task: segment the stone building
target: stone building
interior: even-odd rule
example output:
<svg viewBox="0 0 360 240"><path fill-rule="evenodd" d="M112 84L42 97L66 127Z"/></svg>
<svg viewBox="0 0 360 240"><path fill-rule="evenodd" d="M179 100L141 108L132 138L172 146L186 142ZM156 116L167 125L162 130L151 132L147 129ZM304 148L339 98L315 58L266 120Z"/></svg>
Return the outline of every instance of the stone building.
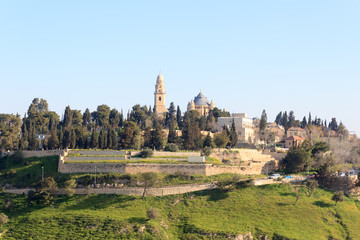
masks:
<svg viewBox="0 0 360 240"><path fill-rule="evenodd" d="M201 91L200 92L194 99L189 102L187 107L187 111L194 110L198 111L201 116L204 115L208 115L210 110L212 110L216 107L212 99L210 103L208 100L203 94Z"/></svg>
<svg viewBox="0 0 360 240"><path fill-rule="evenodd" d="M295 135L291 135L290 137L285 140L285 147L290 149L291 148L296 148L300 146L305 140L305 138L301 136Z"/></svg>
<svg viewBox="0 0 360 240"><path fill-rule="evenodd" d="M154 109L157 116L163 116L167 111L165 99L166 97L165 87L163 77L161 73L157 76L157 81L155 86L154 99Z"/></svg>
<svg viewBox="0 0 360 240"><path fill-rule="evenodd" d="M287 137L294 136L292 135L300 136L304 137L306 132L305 131L305 130L299 127L292 127L288 129L287 132Z"/></svg>
<svg viewBox="0 0 360 240"><path fill-rule="evenodd" d="M235 129L238 137L238 141L242 143L254 143L254 137L253 120L249 118L247 118L247 114L245 113L234 113L229 117L219 117L218 120L218 126L217 124L218 131L222 131L221 130L224 126L230 129L232 125L232 124L234 120L235 125Z"/></svg>

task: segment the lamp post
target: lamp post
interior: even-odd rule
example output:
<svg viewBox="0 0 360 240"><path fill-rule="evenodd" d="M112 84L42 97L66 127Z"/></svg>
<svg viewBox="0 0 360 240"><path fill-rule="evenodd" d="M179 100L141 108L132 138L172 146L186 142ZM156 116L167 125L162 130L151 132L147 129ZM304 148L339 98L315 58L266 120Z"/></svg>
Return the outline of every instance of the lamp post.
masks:
<svg viewBox="0 0 360 240"><path fill-rule="evenodd" d="M95 183L94 184L96 188L96 174L97 170L95 165Z"/></svg>
<svg viewBox="0 0 360 240"><path fill-rule="evenodd" d="M42 181L44 178L44 167L42 165Z"/></svg>

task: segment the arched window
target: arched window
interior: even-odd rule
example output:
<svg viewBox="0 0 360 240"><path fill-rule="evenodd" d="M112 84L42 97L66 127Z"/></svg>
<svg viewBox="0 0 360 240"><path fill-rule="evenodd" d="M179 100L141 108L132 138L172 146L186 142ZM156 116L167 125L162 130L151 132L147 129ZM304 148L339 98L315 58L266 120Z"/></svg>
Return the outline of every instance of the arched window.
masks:
<svg viewBox="0 0 360 240"><path fill-rule="evenodd" d="M159 98L159 101L161 101L161 95Z"/></svg>

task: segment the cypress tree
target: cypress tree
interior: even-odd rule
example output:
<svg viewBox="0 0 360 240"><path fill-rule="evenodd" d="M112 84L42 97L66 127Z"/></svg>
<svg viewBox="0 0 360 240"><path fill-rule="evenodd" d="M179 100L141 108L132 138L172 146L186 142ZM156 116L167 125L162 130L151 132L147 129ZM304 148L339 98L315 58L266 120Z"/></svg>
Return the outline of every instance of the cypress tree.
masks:
<svg viewBox="0 0 360 240"><path fill-rule="evenodd" d="M180 108L178 104L177 109L176 116L177 122L179 129L182 129L182 117L181 113L182 115Z"/></svg>
<svg viewBox="0 0 360 240"><path fill-rule="evenodd" d="M94 127L92 133L90 143L91 148L98 148L98 140L99 138L97 133L95 129Z"/></svg>
<svg viewBox="0 0 360 240"><path fill-rule="evenodd" d="M261 116L259 127L260 131L264 131L266 129L267 123L267 115L265 109L264 109Z"/></svg>
<svg viewBox="0 0 360 240"><path fill-rule="evenodd" d="M305 116L304 116L301 124L301 128L305 128L307 125L307 121Z"/></svg>
<svg viewBox="0 0 360 240"><path fill-rule="evenodd" d="M232 124L229 137L230 141L231 148L232 147L234 147L236 145L237 141L237 135L235 125L234 118Z"/></svg>

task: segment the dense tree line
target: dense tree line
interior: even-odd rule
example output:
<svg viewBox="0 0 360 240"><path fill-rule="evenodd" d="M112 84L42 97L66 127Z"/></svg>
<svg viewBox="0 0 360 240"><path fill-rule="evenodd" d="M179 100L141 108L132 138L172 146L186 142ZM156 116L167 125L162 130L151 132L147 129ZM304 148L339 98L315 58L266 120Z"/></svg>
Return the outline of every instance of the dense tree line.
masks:
<svg viewBox="0 0 360 240"><path fill-rule="evenodd" d="M315 116L314 120L310 112L307 118L305 115L302 120L303 121L297 120L296 119L294 113L294 111L290 111L289 114L285 111L283 112L279 112L276 117L275 119L275 123L280 126L284 127L285 131L292 127L300 127L305 129L306 127L311 126L316 126L322 128L324 132L325 131L332 130L341 135L347 135L348 133L345 127L341 121L338 125L336 118L332 118L330 122L328 124L326 119L324 120Z"/></svg>
<svg viewBox="0 0 360 240"><path fill-rule="evenodd" d="M7 150L19 149L24 150L35 150L41 148L45 149L82 148L117 149L131 148L135 149L148 148L160 150L168 144L175 144L180 149L201 149L205 146L210 147L215 147L213 139L209 140L208 136L202 136L201 131L207 131L216 132L216 121L218 117L231 116L227 111L216 108L206 116L201 116L195 111L186 112L183 116L179 106L175 107L174 103L171 103L166 114L162 117L158 117L150 106L134 105L125 117L123 112L105 105L99 105L95 111L91 112L88 108L84 112L66 107L61 120L57 112L49 111L47 100L35 98L31 103L25 116L21 119L19 115L0 114L0 130L1 142L0 149ZM233 140L225 141L227 146L234 146L234 130L227 130L228 138Z"/></svg>

